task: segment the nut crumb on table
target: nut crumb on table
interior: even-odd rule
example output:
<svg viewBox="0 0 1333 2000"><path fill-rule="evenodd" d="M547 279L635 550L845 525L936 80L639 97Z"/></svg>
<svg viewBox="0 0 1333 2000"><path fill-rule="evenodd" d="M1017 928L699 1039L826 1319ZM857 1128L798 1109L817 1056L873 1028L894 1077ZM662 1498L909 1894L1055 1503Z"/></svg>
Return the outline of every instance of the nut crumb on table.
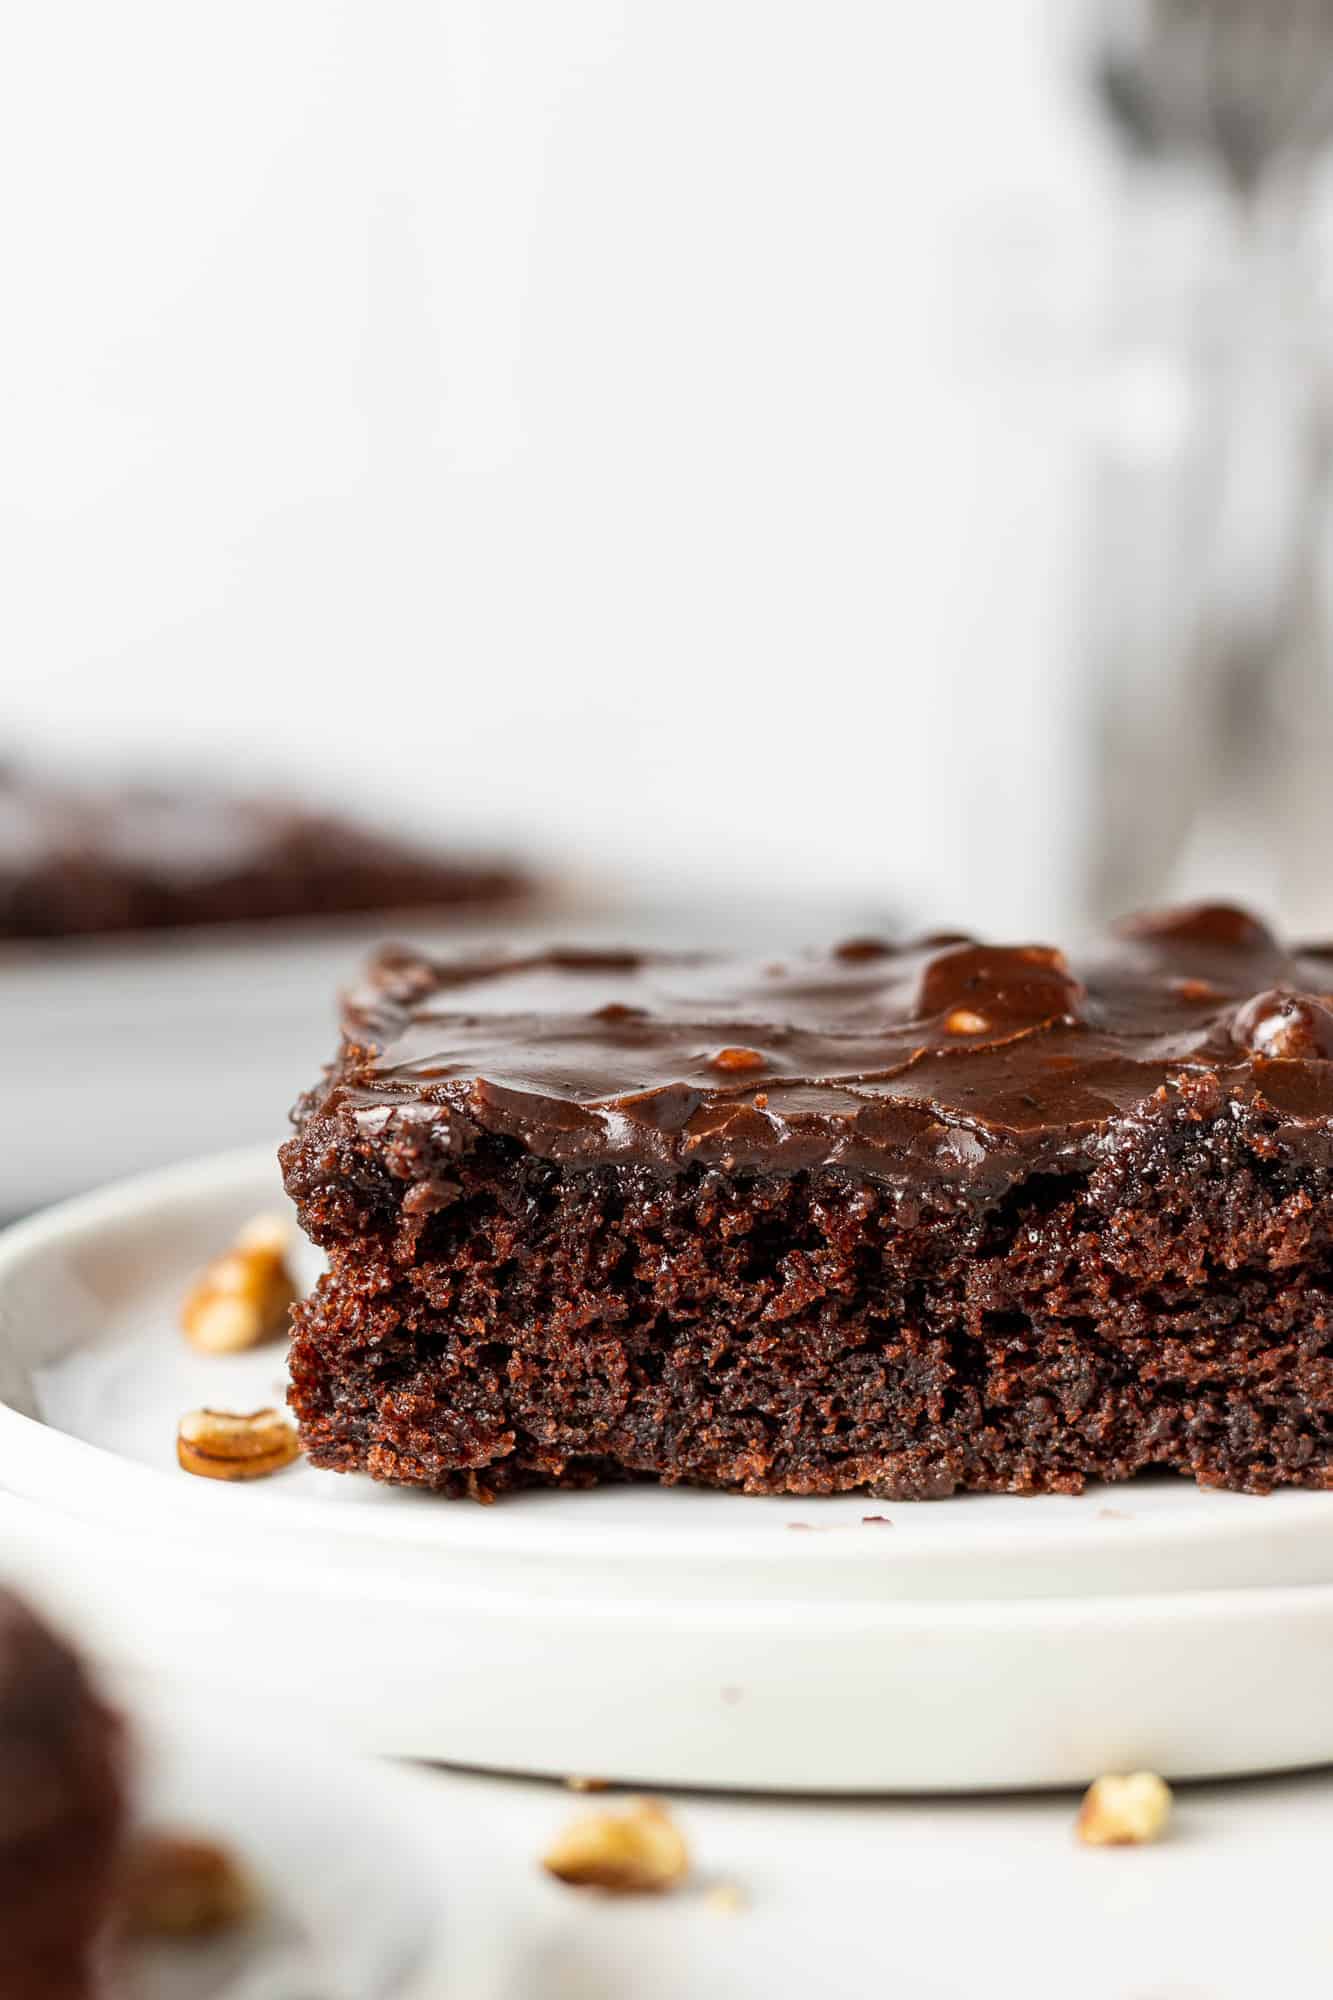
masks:
<svg viewBox="0 0 1333 2000"><path fill-rule="evenodd" d="M616 1894L662 1893L678 1887L688 1876L691 1858L687 1844L667 1810L654 1800L635 1800L626 1810L590 1812L570 1822L542 1856L542 1866L556 1879L570 1886L593 1888Z"/></svg>
<svg viewBox="0 0 1333 2000"><path fill-rule="evenodd" d="M119 1897L123 1927L130 1937L170 1936L181 1937L210 1936L244 1922L256 1914L261 1900L253 1879L226 1847L208 1839L176 1833L151 1831L140 1834L132 1842L124 1862Z"/></svg>
<svg viewBox="0 0 1333 2000"><path fill-rule="evenodd" d="M1098 1778L1085 1793L1076 1823L1076 1835L1085 1846L1141 1845L1157 1840L1167 1828L1173 1801L1169 1786L1155 1773L1143 1771L1130 1774L1108 1774Z"/></svg>

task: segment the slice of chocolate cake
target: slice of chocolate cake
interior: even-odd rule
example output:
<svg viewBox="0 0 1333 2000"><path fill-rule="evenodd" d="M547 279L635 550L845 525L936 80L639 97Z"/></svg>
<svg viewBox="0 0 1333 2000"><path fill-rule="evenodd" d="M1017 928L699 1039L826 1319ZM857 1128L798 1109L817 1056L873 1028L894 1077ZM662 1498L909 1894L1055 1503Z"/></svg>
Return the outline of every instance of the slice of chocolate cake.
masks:
<svg viewBox="0 0 1333 2000"><path fill-rule="evenodd" d="M298 1107L283 1166L305 1231L328 1251L328 1272L296 1313L291 1399L314 1464L486 1497L514 1486L650 1477L771 1494L866 1490L895 1500L970 1491L1063 1491L1156 1468L1247 1491L1333 1484L1333 949L1290 952L1244 912L1215 906L1137 918L1075 965L1045 946L990 947L952 935L897 948L871 941L766 967L696 957L559 954L449 964L387 954L348 1005L338 1061Z"/></svg>
<svg viewBox="0 0 1333 2000"><path fill-rule="evenodd" d="M123 1737L120 1722L99 1699L76 1656L11 1593L0 1590L0 1994L20 2000L86 2000L93 1993L95 1964L111 1911L126 1810Z"/></svg>

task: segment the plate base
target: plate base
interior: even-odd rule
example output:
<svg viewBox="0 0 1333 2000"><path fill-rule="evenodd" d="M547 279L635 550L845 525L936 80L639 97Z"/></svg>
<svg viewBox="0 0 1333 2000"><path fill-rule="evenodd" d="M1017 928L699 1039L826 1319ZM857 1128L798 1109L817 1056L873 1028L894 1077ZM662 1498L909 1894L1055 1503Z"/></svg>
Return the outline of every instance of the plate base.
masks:
<svg viewBox="0 0 1333 2000"><path fill-rule="evenodd" d="M20 1225L0 1241L0 1561L57 1596L117 1663L157 1680L235 1690L304 1718L320 1712L334 1736L354 1747L489 1768L669 1785L823 1791L963 1790L1077 1784L1103 1769L1145 1766L1179 1777L1281 1769L1333 1760L1328 1668L1333 1658L1333 1496L1291 1494L1264 1501L1151 1485L1070 1500L974 1500L914 1508L838 1500L764 1501L650 1488L515 1497L488 1510L299 1469L250 1488L190 1479L174 1466L175 1422L188 1406L254 1407L283 1393L281 1349L222 1359L197 1356L179 1340L174 1312L187 1278L248 1216L280 1200L271 1155L229 1157L121 1186Z"/></svg>

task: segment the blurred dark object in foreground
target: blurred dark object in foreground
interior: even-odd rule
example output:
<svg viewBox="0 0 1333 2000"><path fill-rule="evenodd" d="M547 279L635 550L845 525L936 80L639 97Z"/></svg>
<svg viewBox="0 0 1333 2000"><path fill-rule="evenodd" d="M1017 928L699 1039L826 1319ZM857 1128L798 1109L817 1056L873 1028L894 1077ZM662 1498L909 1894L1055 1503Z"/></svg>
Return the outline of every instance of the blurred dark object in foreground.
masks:
<svg viewBox="0 0 1333 2000"><path fill-rule="evenodd" d="M98 789L64 785L0 769L0 939L37 939L403 910L509 905L531 891L532 883L518 867L487 857L433 851L371 828L279 800L227 795L191 787Z"/></svg>
<svg viewBox="0 0 1333 2000"><path fill-rule="evenodd" d="M121 1725L94 1690L78 1658L8 1591L0 1591L0 1993L20 2000L90 2000L95 1990L94 1959L111 1913L116 1870L126 1815L125 1746Z"/></svg>

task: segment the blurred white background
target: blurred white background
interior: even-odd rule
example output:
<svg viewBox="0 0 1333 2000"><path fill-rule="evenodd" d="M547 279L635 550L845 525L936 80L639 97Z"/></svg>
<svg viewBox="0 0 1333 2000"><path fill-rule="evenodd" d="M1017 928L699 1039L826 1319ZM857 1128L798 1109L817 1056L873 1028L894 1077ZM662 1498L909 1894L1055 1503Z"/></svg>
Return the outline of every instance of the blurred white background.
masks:
<svg viewBox="0 0 1333 2000"><path fill-rule="evenodd" d="M5 197L0 725L6 741L60 760L147 766L177 756L248 783L272 775L320 792L662 882L836 892L931 918L1048 933L1076 914L1087 738L1077 675L1088 459L1098 422L1098 331L1110 228L1109 161L1041 0L912 7L875 0L413 0L241 0L215 11L159 0L51 0L9 12L0 35L0 170Z"/></svg>

